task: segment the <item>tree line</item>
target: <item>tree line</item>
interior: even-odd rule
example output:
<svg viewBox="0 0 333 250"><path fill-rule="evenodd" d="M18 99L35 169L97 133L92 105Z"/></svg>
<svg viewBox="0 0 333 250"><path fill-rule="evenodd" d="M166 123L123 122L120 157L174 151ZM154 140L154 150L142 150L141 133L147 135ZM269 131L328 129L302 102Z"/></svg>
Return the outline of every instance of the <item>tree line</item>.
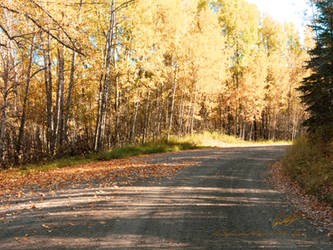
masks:
<svg viewBox="0 0 333 250"><path fill-rule="evenodd" d="M67 0L10 0L0 3L0 157L2 167L67 155L73 155L108 149L130 143L139 143L173 135L181 136L205 130L213 130L234 135L247 140L270 139L293 139L301 130L301 124L305 118L304 106L299 101L297 88L304 77L309 75L309 70L303 67L309 56L307 52L314 46L311 30L306 31L303 40L292 23L280 23L266 15L261 15L256 6L243 0L194 0L190 1L176 0Z"/></svg>

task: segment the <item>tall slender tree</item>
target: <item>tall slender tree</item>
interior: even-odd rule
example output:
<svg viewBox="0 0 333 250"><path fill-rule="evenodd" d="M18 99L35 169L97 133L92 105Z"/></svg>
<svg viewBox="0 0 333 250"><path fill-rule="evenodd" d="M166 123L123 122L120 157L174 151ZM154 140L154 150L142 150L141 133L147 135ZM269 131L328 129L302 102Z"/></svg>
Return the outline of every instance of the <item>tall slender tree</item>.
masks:
<svg viewBox="0 0 333 250"><path fill-rule="evenodd" d="M304 124L308 129L312 138L319 136L324 143L328 143L332 141L333 137L333 2L330 0L312 0L314 8L315 17L313 21L312 27L316 35L315 40L317 45L310 51L311 59L308 63L307 67L312 70L313 73L303 81L302 86L298 88L303 92L302 100L308 107L307 109L310 114L310 118L306 120Z"/></svg>

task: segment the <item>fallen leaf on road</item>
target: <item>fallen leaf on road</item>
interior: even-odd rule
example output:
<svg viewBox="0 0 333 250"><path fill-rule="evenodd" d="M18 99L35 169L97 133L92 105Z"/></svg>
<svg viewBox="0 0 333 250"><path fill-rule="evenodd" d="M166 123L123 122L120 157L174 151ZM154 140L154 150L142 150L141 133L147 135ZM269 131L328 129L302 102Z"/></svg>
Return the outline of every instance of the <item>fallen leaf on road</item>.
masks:
<svg viewBox="0 0 333 250"><path fill-rule="evenodd" d="M102 162L93 162L91 163L39 172L33 172L23 175L19 174L19 170L15 169L4 170L0 172L0 198L4 198L9 205L12 201L12 198L17 198L37 195L39 202L44 202L44 192L52 196L56 196L59 188L65 188L69 186L78 184L83 185L86 190L91 189L88 187L95 187L96 183L111 186L115 190L120 189L118 185L125 184L129 185L138 180L143 179L171 177L183 168L195 165L195 162L160 163L154 164L129 158L127 159L121 159ZM31 189L31 193L22 192L27 188ZM30 209L35 209L36 205L32 204ZM141 156L136 158L146 158Z"/></svg>
<svg viewBox="0 0 333 250"><path fill-rule="evenodd" d="M282 192L286 194L289 201L293 203L302 213L305 218L311 219L314 223L326 228L329 232L333 234L333 229L331 225L333 225L333 208L328 204L324 202L320 202L316 197L310 195L306 195L305 190L297 183L292 181L289 177L285 175L282 169L282 160L274 163L271 167L271 178L269 181L274 185ZM319 230L323 230L320 227Z"/></svg>

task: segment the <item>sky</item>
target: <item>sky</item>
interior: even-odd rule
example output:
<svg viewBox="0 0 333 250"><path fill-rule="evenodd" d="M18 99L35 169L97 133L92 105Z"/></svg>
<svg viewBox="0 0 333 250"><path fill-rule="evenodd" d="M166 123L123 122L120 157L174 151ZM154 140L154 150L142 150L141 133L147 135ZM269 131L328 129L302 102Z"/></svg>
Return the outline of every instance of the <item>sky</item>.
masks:
<svg viewBox="0 0 333 250"><path fill-rule="evenodd" d="M300 32L304 31L305 26L309 23L309 15L311 12L309 5L307 4L308 0L246 0L247 2L257 4L258 8L261 13L267 13L276 20L283 23L285 21L290 22L290 21L294 23L296 27Z"/></svg>

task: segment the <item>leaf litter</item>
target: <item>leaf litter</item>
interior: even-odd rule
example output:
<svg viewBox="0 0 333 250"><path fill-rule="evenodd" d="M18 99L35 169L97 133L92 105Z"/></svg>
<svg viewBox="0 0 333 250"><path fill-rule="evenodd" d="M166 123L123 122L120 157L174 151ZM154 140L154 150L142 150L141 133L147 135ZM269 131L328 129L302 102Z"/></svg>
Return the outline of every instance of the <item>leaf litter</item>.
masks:
<svg viewBox="0 0 333 250"><path fill-rule="evenodd" d="M304 189L301 188L297 183L292 181L289 177L284 174L282 170L282 160L274 163L271 167L271 173L269 182L270 182L275 186L282 192L286 194L288 200L295 205L298 210L315 225L318 226L320 231L326 230L328 232L328 236L333 240L333 208L328 204L324 202L319 201L315 196L306 194Z"/></svg>
<svg viewBox="0 0 333 250"><path fill-rule="evenodd" d="M160 163L154 164L144 161L142 156L137 157L132 157L124 159L118 159L109 161L95 162L45 171L38 171L21 174L19 170L15 169L11 169L0 172L0 210L8 208L11 204L17 200L21 200L27 197L37 197L36 202L43 202L46 193L52 196L56 196L58 191L68 188L82 187L89 188L106 186L119 187L116 185L130 185L141 179L152 179L157 181L161 178L172 177L179 171L184 168L190 166L194 166L195 162ZM37 208L36 203L31 203L28 208L33 209ZM4 222L6 218L5 214L1 218Z"/></svg>

